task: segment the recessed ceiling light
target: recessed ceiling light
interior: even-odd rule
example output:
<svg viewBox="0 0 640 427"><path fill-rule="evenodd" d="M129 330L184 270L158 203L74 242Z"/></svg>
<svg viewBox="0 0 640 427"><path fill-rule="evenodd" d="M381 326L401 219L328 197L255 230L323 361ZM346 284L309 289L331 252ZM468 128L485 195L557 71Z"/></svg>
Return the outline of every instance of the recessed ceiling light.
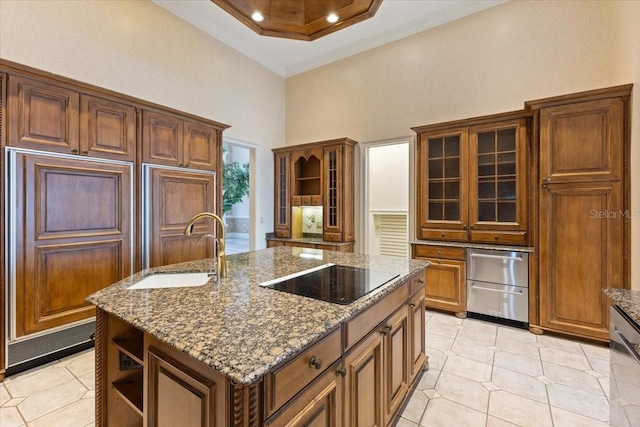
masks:
<svg viewBox="0 0 640 427"><path fill-rule="evenodd" d="M252 19L257 22L261 22L264 20L264 16L259 12L254 12L251 16Z"/></svg>
<svg viewBox="0 0 640 427"><path fill-rule="evenodd" d="M339 19L338 15L334 13L332 13L328 15L327 18L326 18L329 23L336 23Z"/></svg>

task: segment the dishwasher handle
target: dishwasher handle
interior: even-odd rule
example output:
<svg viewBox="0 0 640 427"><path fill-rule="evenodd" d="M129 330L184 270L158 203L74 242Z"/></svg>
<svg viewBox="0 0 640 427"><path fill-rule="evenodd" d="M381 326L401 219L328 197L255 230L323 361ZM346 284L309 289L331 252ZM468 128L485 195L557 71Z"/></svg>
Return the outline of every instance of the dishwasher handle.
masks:
<svg viewBox="0 0 640 427"><path fill-rule="evenodd" d="M624 335L615 325L614 327L614 331L619 338L622 343L633 357L636 361L636 362L640 364L640 355L636 349L634 347Z"/></svg>
<svg viewBox="0 0 640 427"><path fill-rule="evenodd" d="M472 257L486 258L497 259L506 260L523 261L523 257L521 255L519 256L506 256L489 254L477 253L473 252L469 255Z"/></svg>
<svg viewBox="0 0 640 427"><path fill-rule="evenodd" d="M490 291L501 293L516 295L522 296L524 292L520 291L518 292L510 291L502 289L498 289L481 286L479 286L475 284L471 284L471 289L476 289Z"/></svg>

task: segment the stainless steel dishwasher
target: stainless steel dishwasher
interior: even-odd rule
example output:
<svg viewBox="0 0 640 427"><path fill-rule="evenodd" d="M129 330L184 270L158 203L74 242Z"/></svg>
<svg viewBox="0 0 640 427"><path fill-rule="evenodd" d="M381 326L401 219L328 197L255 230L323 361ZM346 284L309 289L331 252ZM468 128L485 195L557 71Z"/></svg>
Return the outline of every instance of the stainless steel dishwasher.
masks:
<svg viewBox="0 0 640 427"><path fill-rule="evenodd" d="M640 427L640 327L632 320L617 306L611 306L610 311L610 412L610 425L617 427Z"/></svg>
<svg viewBox="0 0 640 427"><path fill-rule="evenodd" d="M524 252L480 249L467 249L467 312L471 314L475 313L483 315L525 323L529 323L528 254Z"/></svg>

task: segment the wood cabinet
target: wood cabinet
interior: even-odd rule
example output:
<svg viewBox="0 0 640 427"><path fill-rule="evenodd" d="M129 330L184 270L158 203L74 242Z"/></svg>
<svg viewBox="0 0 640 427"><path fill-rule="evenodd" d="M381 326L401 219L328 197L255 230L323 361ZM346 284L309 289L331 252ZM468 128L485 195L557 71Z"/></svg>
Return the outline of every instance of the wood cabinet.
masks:
<svg viewBox="0 0 640 427"><path fill-rule="evenodd" d="M211 219L204 219L194 224L194 230L191 236L184 236L183 231L188 222L197 214L201 212L215 212L216 208L215 198L216 194L216 184L214 175L193 171L159 168L148 168L148 184L149 217L145 219L149 231L147 239L148 251L144 265L151 267L171 264L193 260L213 257L214 244L212 240L202 239L205 234L213 234L216 226Z"/></svg>
<svg viewBox="0 0 640 427"><path fill-rule="evenodd" d="M108 98L85 94L68 87L55 85L45 81L10 75L8 86L9 90L8 105L9 137L6 145L23 148L117 160L134 161L136 152L136 111L134 107Z"/></svg>
<svg viewBox="0 0 640 427"><path fill-rule="evenodd" d="M430 262L425 274L425 301L426 307L453 312L459 317L466 317L466 273L465 248L460 248L411 244L412 258L426 260Z"/></svg>
<svg viewBox="0 0 640 427"><path fill-rule="evenodd" d="M418 135L417 152L417 177L418 239L521 245L527 244L528 190L528 116L524 111L414 128Z"/></svg>
<svg viewBox="0 0 640 427"><path fill-rule="evenodd" d="M342 377L337 371L339 364L337 363L327 369L324 374L298 395L280 412L266 421L263 426L270 427L340 427L344 425L342 421L343 411L343 390Z"/></svg>
<svg viewBox="0 0 640 427"><path fill-rule="evenodd" d="M353 170L354 164L353 145L347 144L334 144L324 147L323 165L324 169L323 218L323 240L334 242L349 242L354 240L354 208L353 203L354 197Z"/></svg>
<svg viewBox="0 0 640 427"><path fill-rule="evenodd" d="M187 365L171 357L153 345L149 345L147 349L146 358L148 388L147 407L147 425L154 426L214 427L223 425L219 419L224 417L215 411L216 406L211 404L219 400L218 394L224 394L225 379L221 376L216 376L212 371L205 374L198 372Z"/></svg>
<svg viewBox="0 0 640 427"><path fill-rule="evenodd" d="M384 401L383 414L384 425L389 424L403 401L409 389L409 374L411 362L409 356L410 345L409 330L409 320L408 305L404 305L384 323L381 329L383 336L383 349L384 353L383 376L384 391L383 393Z"/></svg>
<svg viewBox="0 0 640 427"><path fill-rule="evenodd" d="M322 240L335 243L354 242L354 183L353 170L355 141L345 138L339 139L274 149L275 175L274 187L275 191L274 235L279 238L303 238L302 225L293 223L302 220L302 214L292 215L292 209L301 209L305 206L322 206ZM319 237L318 233L311 237Z"/></svg>
<svg viewBox="0 0 640 427"><path fill-rule="evenodd" d="M384 387L383 340L383 336L378 330L374 330L345 356L343 366L345 370L344 385L345 394L344 405L344 426L384 426Z"/></svg>
<svg viewBox="0 0 640 427"><path fill-rule="evenodd" d="M331 243L317 243L301 242L293 240L290 241L286 240L279 240L267 239L267 248L277 247L281 246L285 246L305 248L309 248L342 252L354 252L354 243L337 243L333 244Z"/></svg>
<svg viewBox="0 0 640 427"><path fill-rule="evenodd" d="M12 153L16 173L13 181L15 201L16 313L15 320L17 337L38 332L94 316L94 308L83 299L87 296L132 274L132 223L133 208L131 204L132 172L130 165L51 156L46 154Z"/></svg>
<svg viewBox="0 0 640 427"><path fill-rule="evenodd" d="M221 130L215 127L185 119L175 115L149 110L143 110L142 141L143 162L154 164L212 171L218 169L221 146Z"/></svg>
<svg viewBox="0 0 640 427"><path fill-rule="evenodd" d="M390 424L408 393L410 386L425 364L424 293L420 288L390 316L370 332L344 356L343 367L345 396L344 403L344 425L355 426L385 426ZM373 313L368 313L372 316L369 320L374 320Z"/></svg>
<svg viewBox="0 0 640 427"><path fill-rule="evenodd" d="M275 206L274 233L276 237L287 238L291 236L291 213L290 202L291 196L290 192L291 164L291 157L289 152L274 153L275 171L275 183L274 181L275 197L274 204Z"/></svg>
<svg viewBox="0 0 640 427"><path fill-rule="evenodd" d="M212 241L196 245L198 235L180 242L176 237L184 212L220 211L221 182L187 175L181 183L165 174L156 180L157 187L151 189L162 201L155 204L156 234L143 241L142 231L153 227L143 213L142 161L173 166L185 165L212 174L220 167L221 135L225 125L84 83L0 59L0 140L2 144L0 188L1 195L0 210L12 214L0 219L0 272L0 308L5 306L4 296L10 294L16 298L6 315L0 316L0 381L15 345L27 342L31 349L57 348L48 334L58 327L85 328L96 310L83 300L86 296L129 275L142 265L143 245L151 241L158 251L149 255L167 263L208 256L212 253ZM205 221L195 226L200 235L213 229L212 224ZM152 144L155 151L143 152L143 137ZM161 158L168 153L176 154L171 161ZM152 152L158 155L158 161L149 158ZM151 117L157 126L150 130ZM5 319L9 320L12 328L6 328Z"/></svg>
<svg viewBox="0 0 640 427"><path fill-rule="evenodd" d="M539 196L538 203L539 239L536 246L539 256L537 268L538 287L534 288L535 302L531 323L533 327L606 341L609 336L608 299L602 292L602 288L614 287L619 288L628 287L629 239L629 105L630 85L615 88L537 101L530 103L539 124L537 139L539 155L539 176L535 177L535 190Z"/></svg>

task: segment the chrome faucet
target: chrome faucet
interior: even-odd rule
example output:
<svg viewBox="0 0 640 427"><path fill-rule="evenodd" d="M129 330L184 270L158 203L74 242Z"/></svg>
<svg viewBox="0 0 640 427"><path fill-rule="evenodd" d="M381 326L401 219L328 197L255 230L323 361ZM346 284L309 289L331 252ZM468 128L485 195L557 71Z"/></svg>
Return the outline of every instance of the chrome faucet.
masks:
<svg viewBox="0 0 640 427"><path fill-rule="evenodd" d="M227 277L228 270L225 252L225 229L224 224L221 218L213 213L203 212L194 216L185 227L183 234L186 236L191 236L193 231L194 223L203 218L209 218L213 219L219 223L221 231L219 241L219 248L217 257L217 261L219 273L219 277Z"/></svg>

